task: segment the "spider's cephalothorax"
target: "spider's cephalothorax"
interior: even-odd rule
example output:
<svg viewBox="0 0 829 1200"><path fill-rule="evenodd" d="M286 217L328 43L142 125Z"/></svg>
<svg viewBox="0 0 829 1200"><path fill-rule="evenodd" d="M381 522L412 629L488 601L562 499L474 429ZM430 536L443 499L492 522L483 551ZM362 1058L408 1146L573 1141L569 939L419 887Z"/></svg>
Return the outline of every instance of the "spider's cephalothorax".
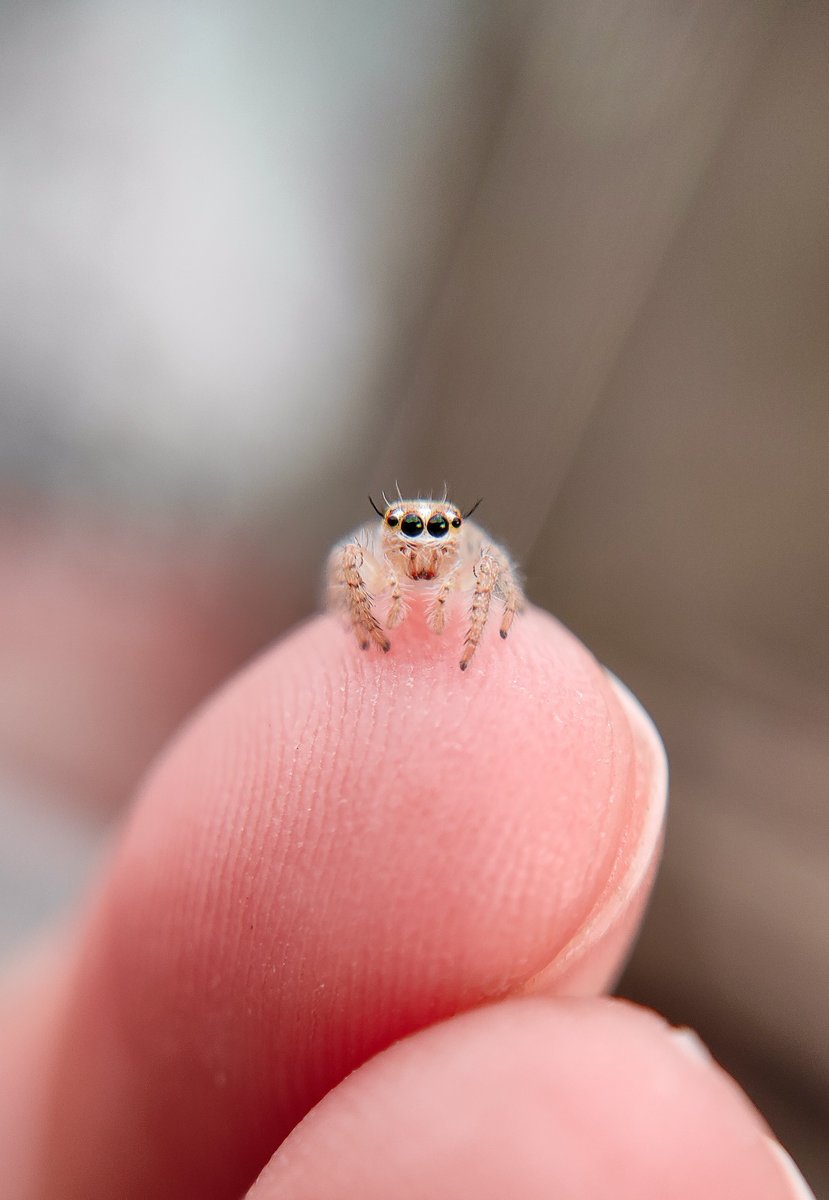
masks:
<svg viewBox="0 0 829 1200"><path fill-rule="evenodd" d="M452 591L466 592L470 597L469 624L460 661L461 670L467 667L480 641L493 594L504 603L500 633L505 639L516 612L522 608L525 600L508 555L486 537L480 527L468 519L477 504L465 514L447 500L400 499L381 510L371 501L380 520L363 526L333 550L329 560L329 594L331 606L345 611L361 646L367 649L373 642L386 652L391 645L375 611L375 598L388 594L389 606L385 624L390 630L400 624L407 614L407 597L413 587L429 588L428 623L435 633L444 631L447 601Z"/></svg>
<svg viewBox="0 0 829 1200"><path fill-rule="evenodd" d="M429 501L406 501L387 508L382 518L382 544L385 554L397 570L411 580L434 580L444 575L456 565L460 553L463 518L459 510L447 503L435 504Z"/></svg>

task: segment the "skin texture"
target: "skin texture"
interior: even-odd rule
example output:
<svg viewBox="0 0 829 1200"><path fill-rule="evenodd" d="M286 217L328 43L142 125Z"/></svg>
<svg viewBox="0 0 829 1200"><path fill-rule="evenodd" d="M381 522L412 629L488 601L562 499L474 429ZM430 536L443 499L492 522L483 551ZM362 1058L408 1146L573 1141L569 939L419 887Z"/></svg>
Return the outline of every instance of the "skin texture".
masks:
<svg viewBox="0 0 829 1200"><path fill-rule="evenodd" d="M249 1200L328 1200L435 1197L540 1200L640 1200L645 1197L691 1200L785 1195L779 1166L744 1097L727 1077L691 1055L658 1018L620 1002L514 1000L458 1018L397 1045L350 1078L295 1131L249 1193Z"/></svg>
<svg viewBox="0 0 829 1200"><path fill-rule="evenodd" d="M332 617L312 620L248 668L195 717L150 772L107 872L74 925L8 979L0 1015L0 1059L6 1084L0 1110L0 1149L16 1198L238 1197L277 1152L250 1196L539 1195L555 1184L565 1198L615 1194L620 1170L631 1170L631 1197L750 1195L763 1200L791 1195L756 1114L716 1069L687 1059L656 1020L617 1003L589 999L609 985L634 935L658 852L666 786L662 750L643 713L570 634L547 615L531 609L517 621L507 644L492 623L468 672L457 671L456 636L431 634L422 612L412 612L388 655L361 652ZM694 1135L674 1174L688 1189L664 1187L686 1128Z"/></svg>

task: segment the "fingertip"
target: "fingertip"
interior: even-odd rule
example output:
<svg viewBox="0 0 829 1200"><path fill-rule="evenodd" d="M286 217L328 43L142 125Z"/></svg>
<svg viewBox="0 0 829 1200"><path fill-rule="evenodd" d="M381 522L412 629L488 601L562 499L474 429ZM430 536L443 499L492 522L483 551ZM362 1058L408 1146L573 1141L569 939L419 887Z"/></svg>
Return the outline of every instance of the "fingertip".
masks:
<svg viewBox="0 0 829 1200"><path fill-rule="evenodd" d="M554 1195L600 1200L612 1195L617 1200L731 1200L735 1196L761 1200L794 1200L799 1173L780 1169L787 1156L770 1138L763 1121L734 1083L711 1061L688 1055L664 1021L645 1011L614 1001L512 1000L452 1019L404 1040L370 1061L329 1094L288 1138L248 1194L248 1200L292 1200L319 1195L334 1199L452 1195L460 1200L502 1200L505 1195L537 1200Z"/></svg>
<svg viewBox="0 0 829 1200"><path fill-rule="evenodd" d="M617 705L614 720L618 729L625 728L631 743L631 769L625 797L626 811L616 857L593 907L562 952L525 987L524 991L573 995L594 995L613 986L634 940L648 900L661 853L668 800L668 764L664 744L650 716L629 689L607 669L603 675Z"/></svg>
<svg viewBox="0 0 829 1200"><path fill-rule="evenodd" d="M396 634L394 656L365 655L332 617L313 619L250 666L192 720L149 777L90 923L69 1027L61 1104L62 1145L82 1148L89 1173L104 1159L111 1165L113 1194L169 1196L173 1186L209 1197L242 1187L281 1138L322 1094L377 1050L433 1021L547 979L548 990L592 991L602 986L632 937L635 905L618 906L643 836L647 774L656 760L638 748L634 725L605 673L580 643L549 616L530 608L514 626L508 648L487 628L468 677L458 680L456 626L442 640L411 619ZM84 1122L94 1124L107 1145L81 1134ZM125 1134L132 1123L143 1131L141 1143Z"/></svg>

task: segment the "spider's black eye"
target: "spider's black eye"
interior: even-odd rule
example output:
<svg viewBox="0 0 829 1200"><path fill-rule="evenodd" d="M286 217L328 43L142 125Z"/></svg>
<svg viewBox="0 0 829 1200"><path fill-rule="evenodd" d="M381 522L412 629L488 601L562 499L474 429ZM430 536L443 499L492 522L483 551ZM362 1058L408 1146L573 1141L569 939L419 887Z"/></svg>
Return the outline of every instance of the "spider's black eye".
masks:
<svg viewBox="0 0 829 1200"><path fill-rule="evenodd" d="M423 532L424 526L423 522L420 516L415 513L407 513L402 519L400 524L401 532L408 537L417 537Z"/></svg>
<svg viewBox="0 0 829 1200"><path fill-rule="evenodd" d="M449 527L449 523L447 519L443 514L435 513L429 519L426 527L429 534L434 537L443 537L448 533Z"/></svg>
<svg viewBox="0 0 829 1200"><path fill-rule="evenodd" d="M461 526L462 522L461 517L457 516L453 518L451 523L453 527L457 529Z"/></svg>
<svg viewBox="0 0 829 1200"><path fill-rule="evenodd" d="M393 514L389 514L386 518L386 522L388 526L394 528L399 524L399 518Z"/></svg>

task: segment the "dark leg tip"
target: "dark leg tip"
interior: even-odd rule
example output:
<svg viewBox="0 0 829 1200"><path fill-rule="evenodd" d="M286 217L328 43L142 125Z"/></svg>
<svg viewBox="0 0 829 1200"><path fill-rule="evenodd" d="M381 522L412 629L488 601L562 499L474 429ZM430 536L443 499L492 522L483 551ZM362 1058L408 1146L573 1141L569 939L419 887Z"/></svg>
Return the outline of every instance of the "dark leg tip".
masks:
<svg viewBox="0 0 829 1200"><path fill-rule="evenodd" d="M508 631L502 629L502 630L499 631L502 639L506 639L508 635Z"/></svg>
<svg viewBox="0 0 829 1200"><path fill-rule="evenodd" d="M468 661L461 661L459 665L461 670L464 671L466 670L469 664Z"/></svg>
<svg viewBox="0 0 829 1200"><path fill-rule="evenodd" d="M390 649L390 642L386 642L382 644L382 649L384 653L387 653Z"/></svg>

